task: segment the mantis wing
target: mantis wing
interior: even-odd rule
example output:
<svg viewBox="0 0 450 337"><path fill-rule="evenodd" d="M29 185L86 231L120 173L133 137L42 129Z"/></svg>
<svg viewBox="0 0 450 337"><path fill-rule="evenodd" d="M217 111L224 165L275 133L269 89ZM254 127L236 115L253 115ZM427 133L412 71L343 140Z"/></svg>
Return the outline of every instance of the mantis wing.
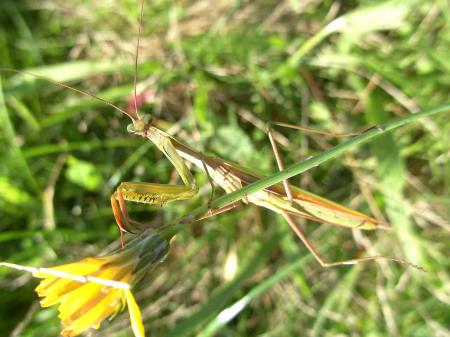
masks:
<svg viewBox="0 0 450 337"><path fill-rule="evenodd" d="M372 230L385 227L376 219L367 215L339 204L332 201L302 189L290 185L294 200L292 205L287 198L283 184L279 183L270 187L265 190L267 196L258 195L259 204L275 211L284 211L292 214L309 218L316 221L326 222L333 225L368 230ZM229 162L223 162L221 165L225 166L228 173L240 180L243 184L250 184L264 177L263 175L256 173L236 164ZM304 215L310 215L309 217Z"/></svg>

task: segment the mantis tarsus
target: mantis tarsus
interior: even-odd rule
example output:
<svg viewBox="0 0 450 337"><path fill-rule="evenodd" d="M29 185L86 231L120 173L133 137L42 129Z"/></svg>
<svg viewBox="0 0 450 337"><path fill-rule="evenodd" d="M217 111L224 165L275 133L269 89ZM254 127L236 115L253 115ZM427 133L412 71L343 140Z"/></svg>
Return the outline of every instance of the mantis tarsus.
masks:
<svg viewBox="0 0 450 337"><path fill-rule="evenodd" d="M147 138L154 143L173 165L183 181L183 185L170 185L150 183L122 182L110 198L115 218L121 230L121 235L130 228L142 229L145 225L131 219L127 212L126 201L154 204L164 204L168 202L192 198L199 191L194 179L184 161L190 162L206 173L214 183L220 186L228 193L260 179L262 176L237 164L215 157L206 156L182 143L158 128L152 124L150 116L139 113L136 100L137 66L140 32L143 14L143 2L142 0L135 64L134 93L135 112L130 113L103 99L87 92L47 79L53 83L101 101L120 111L129 117L132 122L127 128L128 132ZM372 217L348 208L284 182L245 197L243 201L270 209L282 215L318 262L325 267L346 264L353 264L363 261L378 259L383 259L406 263L402 260L381 256L374 256L331 263L325 263L309 242L292 217L298 216L315 221L328 223L333 225L366 230L372 230L384 227L379 221ZM277 157L278 164L281 170L281 159ZM4 69L2 70L21 72L16 70Z"/></svg>

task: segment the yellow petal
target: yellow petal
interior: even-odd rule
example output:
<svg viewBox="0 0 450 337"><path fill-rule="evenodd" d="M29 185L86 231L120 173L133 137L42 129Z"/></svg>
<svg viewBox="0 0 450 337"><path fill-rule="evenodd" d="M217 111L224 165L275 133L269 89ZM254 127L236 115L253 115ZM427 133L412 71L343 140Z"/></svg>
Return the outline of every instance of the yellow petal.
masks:
<svg viewBox="0 0 450 337"><path fill-rule="evenodd" d="M77 262L58 266L47 269L54 270L69 273L75 275L87 275L91 274L99 269L99 268L110 260L106 257L100 257L96 258L86 258ZM35 277L42 278L55 278L55 275L47 274L44 270L34 274Z"/></svg>
<svg viewBox="0 0 450 337"><path fill-rule="evenodd" d="M113 288L89 282L87 283L78 283L80 286L66 293L61 294L60 316L61 320L69 319L75 312L89 311L94 305L108 294ZM125 269L116 268L111 268L104 270L99 270L100 274L96 273L93 274L105 279L116 280L121 280L127 282L129 275L126 275L130 272Z"/></svg>
<svg viewBox="0 0 450 337"><path fill-rule="evenodd" d="M133 295L130 290L124 290L125 295L127 302L129 312L130 316L131 326L134 333L135 337L145 337L145 331L144 327L140 310L135 300Z"/></svg>
<svg viewBox="0 0 450 337"><path fill-rule="evenodd" d="M59 307L60 314L59 316L61 320L71 319L70 318L73 314L82 308L87 311L95 304L89 303L89 299L96 298L96 295L101 294L101 289L103 286L97 284L91 283L86 283L77 289L61 297L61 303ZM104 293L104 297L108 294Z"/></svg>
<svg viewBox="0 0 450 337"><path fill-rule="evenodd" d="M89 306L89 310L80 315L76 313L68 319L62 321L64 328L63 332L70 332L72 336L78 335L86 330L96 326L98 327L103 320L107 317L115 313L116 310L120 308L117 305L120 301L123 296L122 291L115 289L98 301L95 305Z"/></svg>
<svg viewBox="0 0 450 337"><path fill-rule="evenodd" d="M47 297L54 297L59 298L63 295L80 287L84 284L70 279L65 279L61 278L49 283L45 283L43 280L35 290L40 297L46 296Z"/></svg>
<svg viewBox="0 0 450 337"><path fill-rule="evenodd" d="M41 300L40 299L40 304L42 308L45 308L51 306L60 302L61 298L58 296L49 295L47 296Z"/></svg>

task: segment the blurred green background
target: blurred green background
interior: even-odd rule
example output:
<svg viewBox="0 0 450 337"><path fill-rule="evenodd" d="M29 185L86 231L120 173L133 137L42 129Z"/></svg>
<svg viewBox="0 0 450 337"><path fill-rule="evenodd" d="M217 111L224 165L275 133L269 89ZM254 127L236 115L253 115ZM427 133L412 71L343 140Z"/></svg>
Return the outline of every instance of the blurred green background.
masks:
<svg viewBox="0 0 450 337"><path fill-rule="evenodd" d="M136 288L136 297L143 310L148 336L449 336L450 168L450 117L446 112L373 140L368 145L292 179L292 183L392 224L391 232L358 232L300 220L309 237L325 259L331 261L369 254L382 254L409 260L426 268L427 274L390 262L322 269L279 215L250 205L213 218L178 235L168 259ZM140 53L138 91L146 93L147 101L141 109L153 114L155 124L197 149L267 173L276 172L275 160L263 127L272 120L334 132L352 132L450 100L450 7L448 1L293 1L158 0L145 2ZM127 119L105 104L29 76L2 72L0 102L0 260L28 265L49 266L100 254L103 250L117 246L118 231L108 202L119 181L178 182L173 167L150 142L126 134ZM7 1L0 1L0 66L29 71L86 90L125 108L132 92L134 60L140 5L138 0L83 1L79 0ZM60 329L56 308L40 309L34 289L38 282L28 274L0 269L0 336L58 336ZM276 128L285 164L290 164L321 152L341 140L288 129ZM159 208L130 204L132 217L166 224L207 201L211 190L206 177L194 170L202 191L195 199ZM126 311L85 336L130 336L129 319Z"/></svg>

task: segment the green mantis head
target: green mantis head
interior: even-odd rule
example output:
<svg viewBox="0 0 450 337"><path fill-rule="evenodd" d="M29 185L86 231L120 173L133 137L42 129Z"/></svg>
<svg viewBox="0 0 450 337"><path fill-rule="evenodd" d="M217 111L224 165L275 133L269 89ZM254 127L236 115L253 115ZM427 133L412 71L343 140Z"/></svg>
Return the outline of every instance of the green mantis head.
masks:
<svg viewBox="0 0 450 337"><path fill-rule="evenodd" d="M145 132L148 128L150 125L151 119L151 115L149 114L142 114L139 119L133 121L133 123L127 125L127 131L130 133L136 134L140 134L145 133Z"/></svg>

